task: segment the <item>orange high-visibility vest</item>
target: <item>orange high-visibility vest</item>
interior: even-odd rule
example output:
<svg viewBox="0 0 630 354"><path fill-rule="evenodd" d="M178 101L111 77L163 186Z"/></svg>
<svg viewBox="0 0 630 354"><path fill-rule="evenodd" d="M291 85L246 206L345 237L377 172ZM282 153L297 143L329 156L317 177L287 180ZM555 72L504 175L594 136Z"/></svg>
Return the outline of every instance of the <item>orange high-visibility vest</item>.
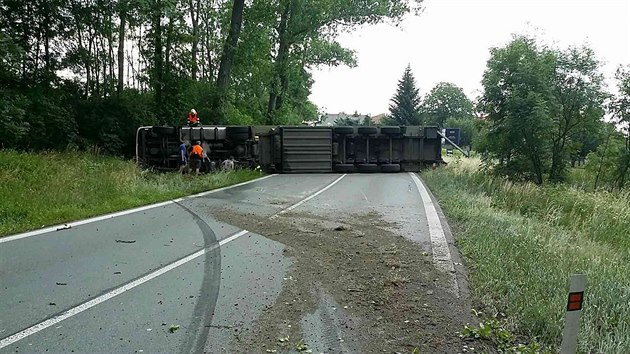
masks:
<svg viewBox="0 0 630 354"><path fill-rule="evenodd" d="M199 145L194 145L192 148L191 155L198 155L201 159L203 156L203 148Z"/></svg>
<svg viewBox="0 0 630 354"><path fill-rule="evenodd" d="M198 121L198 117L197 113L193 114L189 112L188 117L188 122L192 124L197 124L199 120Z"/></svg>

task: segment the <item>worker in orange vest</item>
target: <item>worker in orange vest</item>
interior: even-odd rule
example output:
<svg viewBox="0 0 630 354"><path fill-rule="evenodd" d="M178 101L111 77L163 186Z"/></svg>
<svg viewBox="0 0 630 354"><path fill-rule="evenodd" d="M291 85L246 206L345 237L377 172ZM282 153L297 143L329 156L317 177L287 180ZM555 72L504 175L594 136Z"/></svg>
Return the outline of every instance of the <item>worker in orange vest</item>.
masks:
<svg viewBox="0 0 630 354"><path fill-rule="evenodd" d="M191 110L188 114L188 125L191 126L196 126L200 125L200 121L198 117L198 115L195 109L191 109Z"/></svg>
<svg viewBox="0 0 630 354"><path fill-rule="evenodd" d="M189 159L189 162L191 171L195 171L195 175L199 175L200 167L201 167L201 163L204 157L204 152L200 141L196 141L192 148Z"/></svg>

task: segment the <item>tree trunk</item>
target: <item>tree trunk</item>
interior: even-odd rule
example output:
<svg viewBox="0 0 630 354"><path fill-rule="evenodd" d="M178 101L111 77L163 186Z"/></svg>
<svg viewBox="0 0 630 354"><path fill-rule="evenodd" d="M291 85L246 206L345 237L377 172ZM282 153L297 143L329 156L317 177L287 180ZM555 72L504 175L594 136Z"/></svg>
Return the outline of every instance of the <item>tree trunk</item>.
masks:
<svg viewBox="0 0 630 354"><path fill-rule="evenodd" d="M200 0L195 0L197 1L189 0L190 10L190 14L192 25L192 46L191 59L192 63L191 70L191 74L192 80L196 81L198 74L198 68L199 68L197 60L198 51L199 35L199 24Z"/></svg>
<svg viewBox="0 0 630 354"><path fill-rule="evenodd" d="M119 39L117 51L118 71L117 92L118 96L122 94L124 87L124 64L125 62L124 55L126 23L126 3L121 1L120 6L121 6L119 14L120 23L118 32L119 36L118 41Z"/></svg>
<svg viewBox="0 0 630 354"><path fill-rule="evenodd" d="M208 81L213 81L215 78L215 69L213 61L212 51L212 47L210 43L210 39L208 35L206 39L207 65L207 75Z"/></svg>
<svg viewBox="0 0 630 354"><path fill-rule="evenodd" d="M217 98L215 106L216 112L221 122L224 118L224 108L226 91L229 85L231 70L237 48L238 40L240 35L243 17L244 4L244 0L234 0L233 5L229 32L226 39L220 63L217 80Z"/></svg>
<svg viewBox="0 0 630 354"><path fill-rule="evenodd" d="M275 73L271 83L270 96L268 104L267 119L267 124L273 124L274 112L281 107L282 102L281 93L283 84L284 86L283 77L286 82L286 61L288 54L289 45L288 40L288 19L290 12L291 1L287 1L281 15L278 31L278 37L279 43L278 52L276 58L275 69Z"/></svg>
<svg viewBox="0 0 630 354"><path fill-rule="evenodd" d="M173 37L174 21L170 15L168 19L168 24L166 34L166 40L164 60L164 76L169 76L165 74L170 74L171 70L171 54Z"/></svg>
<svg viewBox="0 0 630 354"><path fill-rule="evenodd" d="M596 177L594 185L594 189L596 192L598 185L598 184L602 169L603 165L604 158L607 152L609 142L612 135L613 134L609 133L604 148L600 161L600 163Z"/></svg>
<svg viewBox="0 0 630 354"><path fill-rule="evenodd" d="M51 66L50 53L50 39L51 35L50 30L51 21L50 16L51 11L49 7L49 2L44 0L44 10L45 14L43 27L45 28L44 33L44 43L45 51L44 55L45 65L47 80L50 78L52 70Z"/></svg>
<svg viewBox="0 0 630 354"><path fill-rule="evenodd" d="M162 91L163 79L163 55L162 32L162 27L161 23L162 15L162 0L156 0L154 6L152 15L153 39L154 50L153 53L153 62L152 85L154 90L155 106L156 114L158 118L159 122L163 122L162 109L163 89Z"/></svg>

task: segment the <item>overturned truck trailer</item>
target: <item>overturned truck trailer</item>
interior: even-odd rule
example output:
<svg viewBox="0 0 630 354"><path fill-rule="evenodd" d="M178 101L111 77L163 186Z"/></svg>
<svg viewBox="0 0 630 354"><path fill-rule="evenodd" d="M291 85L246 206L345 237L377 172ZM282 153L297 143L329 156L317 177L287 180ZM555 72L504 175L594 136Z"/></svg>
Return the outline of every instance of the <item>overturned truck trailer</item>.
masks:
<svg viewBox="0 0 630 354"><path fill-rule="evenodd" d="M200 141L208 158L203 161L202 170L209 171L226 159L233 159L238 166L254 168L258 166L270 172L292 173L355 172L385 172L418 171L424 166L442 162L441 151L441 138L436 127L404 126L317 127L295 126L225 126L169 127L154 126L139 128L137 132L137 160L142 166L163 170L174 170L178 168L179 158L179 147L182 142L189 144Z"/></svg>

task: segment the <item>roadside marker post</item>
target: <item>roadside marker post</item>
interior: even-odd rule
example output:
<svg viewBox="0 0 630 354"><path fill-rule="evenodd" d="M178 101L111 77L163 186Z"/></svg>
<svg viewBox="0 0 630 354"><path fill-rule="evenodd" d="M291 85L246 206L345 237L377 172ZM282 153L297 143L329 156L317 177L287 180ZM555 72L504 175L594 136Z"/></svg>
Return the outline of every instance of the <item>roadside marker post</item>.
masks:
<svg viewBox="0 0 630 354"><path fill-rule="evenodd" d="M568 297L565 315L565 324L562 337L562 341L560 353L563 354L575 354L577 349L577 342L579 327L579 322L582 312L582 307L584 300L584 292L587 278L585 274L573 274L570 278L569 292Z"/></svg>

